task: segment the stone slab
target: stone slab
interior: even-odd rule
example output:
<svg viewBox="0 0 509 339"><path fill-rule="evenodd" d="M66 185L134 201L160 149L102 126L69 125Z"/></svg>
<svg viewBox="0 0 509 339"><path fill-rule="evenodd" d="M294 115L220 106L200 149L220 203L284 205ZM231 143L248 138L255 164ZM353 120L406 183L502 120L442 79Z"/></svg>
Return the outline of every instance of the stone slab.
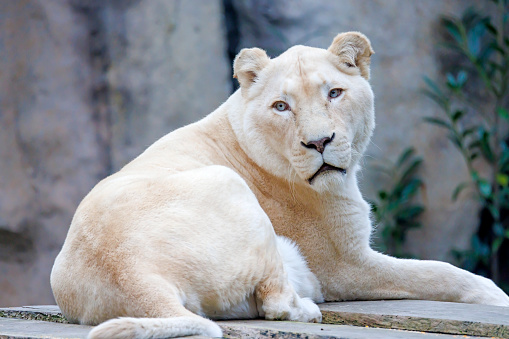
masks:
<svg viewBox="0 0 509 339"><path fill-rule="evenodd" d="M366 338L373 339L420 339L429 339L433 338L440 339L447 339L458 338L458 335L452 335L409 331L401 330L338 325L291 322L281 321L251 320L243 321L221 321L217 323L222 327L225 338L276 338L280 339L293 338L320 339L324 338L331 339L335 338L348 339L362 339ZM482 337L462 336L462 338L480 338Z"/></svg>
<svg viewBox="0 0 509 339"><path fill-rule="evenodd" d="M386 329L366 328L342 325L312 324L303 323L257 320L247 321L226 321L218 322L224 332L224 338L307 338L311 339L326 338L331 339L335 338L356 339L361 338L380 339L384 338L393 339L407 338L412 339L430 339L434 338L441 339L448 339L457 338L457 336ZM92 327L88 326L41 321L9 318L0 318L0 339L38 339L42 338L49 339L85 339ZM206 338L200 336L185 337L193 339Z"/></svg>
<svg viewBox="0 0 509 339"><path fill-rule="evenodd" d="M430 301L400 300L392 301L369 301L326 303L319 305L322 312L324 323L399 329L429 332L509 338L509 308L505 307Z"/></svg>
<svg viewBox="0 0 509 339"><path fill-rule="evenodd" d="M92 327L90 326L57 323L45 321L29 320L9 318L0 318L0 339L9 339L14 338L18 339L47 338L85 338Z"/></svg>
<svg viewBox="0 0 509 339"><path fill-rule="evenodd" d="M234 321L221 321L217 323L223 328L226 337L233 338L389 338L449 338L482 336L487 337L509 338L509 308L492 306L423 301L399 300L397 301L376 301L325 303L320 305L324 319L324 324L312 324L292 322L256 320ZM91 327L69 324L61 314L58 306L50 305L0 308L0 338L85 338Z"/></svg>
<svg viewBox="0 0 509 339"><path fill-rule="evenodd" d="M68 323L67 319L62 315L60 310L58 306L54 305L39 305L35 306L12 307L8 308L0 308L0 320L2 317L9 318L13 318L29 320L38 320L54 322L61 323Z"/></svg>
<svg viewBox="0 0 509 339"><path fill-rule="evenodd" d="M367 301L326 303L319 305L323 315L323 323L334 324L375 327L455 334L503 337L509 337L509 308L493 306L427 301L403 300L396 300L392 301ZM67 322L56 305L41 305L39 306L32 306L5 308L0 308L0 317L6 317L35 320L43 320L63 323Z"/></svg>

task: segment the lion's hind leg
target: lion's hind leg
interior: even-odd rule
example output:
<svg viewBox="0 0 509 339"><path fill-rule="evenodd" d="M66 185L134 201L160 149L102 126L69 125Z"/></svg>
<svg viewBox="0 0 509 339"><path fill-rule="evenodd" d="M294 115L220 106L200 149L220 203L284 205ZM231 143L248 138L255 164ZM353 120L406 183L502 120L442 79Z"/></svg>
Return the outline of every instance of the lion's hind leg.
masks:
<svg viewBox="0 0 509 339"><path fill-rule="evenodd" d="M222 337L222 332L219 326L212 321L202 317L186 309L177 294L168 283L164 283L157 278L150 281L138 281L137 291L132 294L133 300L124 305L131 309L126 313L135 317L121 317L108 320L95 327L88 335L87 339L131 339L168 338L195 335L200 335L210 337Z"/></svg>

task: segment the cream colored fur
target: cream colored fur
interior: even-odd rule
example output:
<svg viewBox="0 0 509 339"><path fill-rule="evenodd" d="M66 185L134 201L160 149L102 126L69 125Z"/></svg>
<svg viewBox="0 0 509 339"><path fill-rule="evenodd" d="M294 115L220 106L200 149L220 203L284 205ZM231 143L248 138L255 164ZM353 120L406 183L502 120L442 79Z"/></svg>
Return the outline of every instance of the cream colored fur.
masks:
<svg viewBox="0 0 509 339"><path fill-rule="evenodd" d="M321 321L320 311L312 301L391 299L425 299L509 306L509 297L489 280L441 262L395 259L372 250L369 246L371 227L368 204L362 198L356 179L360 158L368 143L374 127L373 93L368 82L370 57L373 52L368 39L360 33L351 32L338 35L328 50L296 46L271 61L261 49L243 49L234 62L234 72L242 86L222 106L202 120L168 134L117 173L101 181L84 199L76 211L66 240L52 270L51 283L57 303L71 321L87 324L101 324L90 333L90 338L152 338L199 334L220 337L221 330L211 319L259 317L304 321ZM315 175L324 162L334 167ZM277 237L276 233L297 242L299 250L286 239Z"/></svg>

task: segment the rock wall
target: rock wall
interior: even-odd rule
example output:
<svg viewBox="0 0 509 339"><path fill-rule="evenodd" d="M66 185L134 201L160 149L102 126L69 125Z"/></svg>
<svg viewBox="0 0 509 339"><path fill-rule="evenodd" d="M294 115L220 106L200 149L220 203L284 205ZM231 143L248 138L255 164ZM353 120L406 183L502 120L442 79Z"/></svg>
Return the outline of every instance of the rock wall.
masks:
<svg viewBox="0 0 509 339"><path fill-rule="evenodd" d="M264 47L273 57L295 43L327 48L338 31L360 30L369 36L376 52L372 65L372 84L376 95L377 127L369 155L395 157L407 145L414 145L426 161L423 176L426 180L427 196L423 198L428 210L423 220L426 227L411 234L408 243L409 250L425 258L446 259L451 247L466 247L477 222L477 205L466 198L456 204L450 203L450 194L455 184L467 176L461 159L440 130L422 123L422 117L436 114L437 108L421 94L423 73L433 78L439 77L440 58L435 49L438 17L445 13L458 13L476 1L449 0L445 1L367 0L325 2L310 0L188 0L184 1L148 0L17 0L0 2L0 306L53 303L49 282L50 269L64 239L74 211L85 194L102 178L118 169L165 133L202 117L226 99L231 89L231 59L240 47ZM369 196L379 187L381 178L367 167L360 181L363 191ZM226 22L223 17L223 6L230 8Z"/></svg>
<svg viewBox="0 0 509 339"><path fill-rule="evenodd" d="M99 180L119 168L164 134L203 116L219 105L229 95L231 71L226 59L221 1L109 1L22 0L0 2L0 301L1 306L54 303L49 284L49 276L53 261L64 240L74 211L83 197Z"/></svg>

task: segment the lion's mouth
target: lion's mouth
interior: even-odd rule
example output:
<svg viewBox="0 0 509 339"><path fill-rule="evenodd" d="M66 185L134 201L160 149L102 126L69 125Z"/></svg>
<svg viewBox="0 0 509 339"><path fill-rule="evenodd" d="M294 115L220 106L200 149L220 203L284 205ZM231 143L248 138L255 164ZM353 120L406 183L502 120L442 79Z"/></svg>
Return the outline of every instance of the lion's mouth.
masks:
<svg viewBox="0 0 509 339"><path fill-rule="evenodd" d="M313 180L320 174L327 171L338 171L343 174L346 174L346 169L336 167L326 163L323 163L321 167L318 170L312 177L308 179L309 184L312 184Z"/></svg>

